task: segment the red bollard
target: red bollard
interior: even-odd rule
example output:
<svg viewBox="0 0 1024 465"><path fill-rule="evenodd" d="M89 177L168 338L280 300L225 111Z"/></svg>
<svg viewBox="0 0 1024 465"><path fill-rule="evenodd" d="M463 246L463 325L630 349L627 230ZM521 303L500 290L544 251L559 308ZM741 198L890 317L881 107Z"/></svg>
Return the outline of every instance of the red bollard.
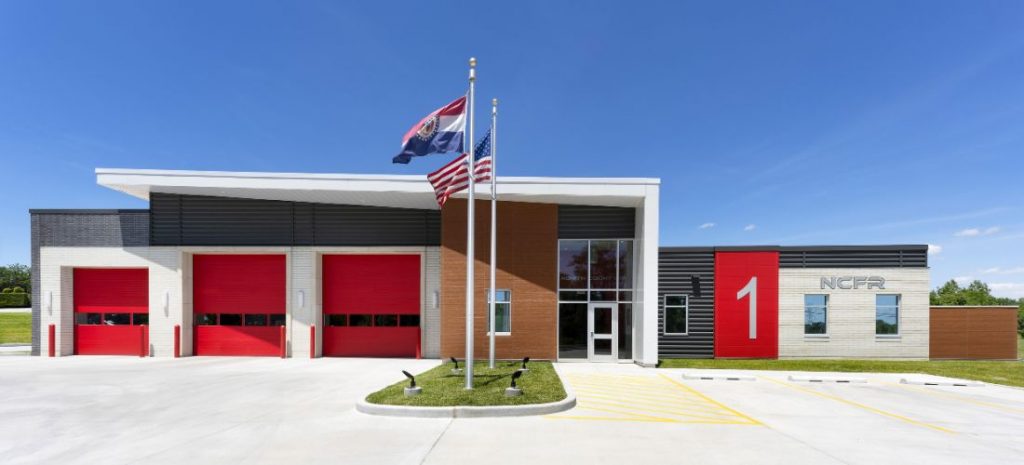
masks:
<svg viewBox="0 0 1024 465"><path fill-rule="evenodd" d="M140 345L139 350L140 348L139 357L141 358L145 357L146 349L146 339L145 337L146 333L145 328L146 330L146 325L140 325Z"/></svg>
<svg viewBox="0 0 1024 465"><path fill-rule="evenodd" d="M55 343L55 325L51 323L48 327L48 357L55 357L56 350Z"/></svg>
<svg viewBox="0 0 1024 465"><path fill-rule="evenodd" d="M311 359L315 358L315 354L316 342L315 340L316 336L316 332L315 325L311 325L310 330L310 357Z"/></svg>
<svg viewBox="0 0 1024 465"><path fill-rule="evenodd" d="M181 329L180 325L174 325L174 353L173 357L176 358L180 357L181 343Z"/></svg>
<svg viewBox="0 0 1024 465"><path fill-rule="evenodd" d="M421 349L421 340L422 336L421 332L417 332L415 355L416 359L420 359L422 358Z"/></svg>
<svg viewBox="0 0 1024 465"><path fill-rule="evenodd" d="M286 358L287 351L286 348L286 337L285 326L281 325L280 327L280 337L281 357L282 359Z"/></svg>

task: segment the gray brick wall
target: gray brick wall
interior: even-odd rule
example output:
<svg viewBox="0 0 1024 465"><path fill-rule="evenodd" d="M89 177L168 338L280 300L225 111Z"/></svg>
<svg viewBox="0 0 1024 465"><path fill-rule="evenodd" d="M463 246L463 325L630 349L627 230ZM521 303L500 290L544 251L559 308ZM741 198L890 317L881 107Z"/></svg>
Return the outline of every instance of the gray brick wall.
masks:
<svg viewBox="0 0 1024 465"><path fill-rule="evenodd" d="M41 294L40 289L40 247L144 247L149 245L149 210L30 210L31 226L32 312L32 355L40 355L41 350L40 331Z"/></svg>

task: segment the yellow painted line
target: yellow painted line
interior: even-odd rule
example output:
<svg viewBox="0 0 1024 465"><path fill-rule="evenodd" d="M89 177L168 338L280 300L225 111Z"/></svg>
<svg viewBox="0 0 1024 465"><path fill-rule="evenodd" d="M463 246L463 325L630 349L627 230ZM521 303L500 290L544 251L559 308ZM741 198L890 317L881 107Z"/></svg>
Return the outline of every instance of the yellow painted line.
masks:
<svg viewBox="0 0 1024 465"><path fill-rule="evenodd" d="M710 405L703 400L677 389L666 390L656 393L640 393L632 390L612 389L604 389L597 387L588 386L572 385L573 389L578 392L589 392L623 396L658 401L670 400L691 403L698 405Z"/></svg>
<svg viewBox="0 0 1024 465"><path fill-rule="evenodd" d="M956 434L956 432L947 428L931 424L916 420L897 414L866 405L843 398L829 394L809 389L788 383L765 377L761 378L780 385L821 397L833 400L863 409L877 414L895 419L911 424L950 434Z"/></svg>
<svg viewBox="0 0 1024 465"><path fill-rule="evenodd" d="M686 417L698 418L706 420L728 420L736 417L724 412L721 417L702 415L697 413L668 409L662 409L639 407L632 404L627 404L616 402L611 402L586 399L578 401L582 404L589 405L600 405L610 407L631 409L642 412L650 412L660 414L672 415Z"/></svg>
<svg viewBox="0 0 1024 465"><path fill-rule="evenodd" d="M658 402L640 401L633 399L628 399L629 404L646 405L657 407L673 407L681 409L706 412L709 413L720 412L724 412L722 409L716 406L707 404L706 402L696 403L684 403L671 401L659 403ZM577 394L584 393L578 397L584 399L596 398L613 400L618 401L624 401L623 397L619 396L603 395L595 393L577 391ZM730 415L730 412L725 412Z"/></svg>
<svg viewBox="0 0 1024 465"><path fill-rule="evenodd" d="M687 391L704 399L711 403L716 405L738 416L747 420L753 424L763 426L763 423L753 418L727 406L713 399L690 387L663 374L658 374L663 378Z"/></svg>
<svg viewBox="0 0 1024 465"><path fill-rule="evenodd" d="M623 384L619 384L603 382L594 382L573 380L569 380L570 384L590 386L602 388L613 388L625 390L629 390L639 392L659 392L672 391L669 386L664 385L658 386L642 386Z"/></svg>
<svg viewBox="0 0 1024 465"><path fill-rule="evenodd" d="M638 421L664 422L671 423L689 423L712 424L749 424L744 422L713 420L688 420L660 417L651 415L643 414L615 409L582 405L578 405L579 409L619 414L634 418Z"/></svg>
<svg viewBox="0 0 1024 465"><path fill-rule="evenodd" d="M980 405L1009 413L1024 413L1024 408L1019 408L992 402L981 401L939 390L934 390L901 384L885 382L884 384L924 393L938 397L946 398L970 404Z"/></svg>

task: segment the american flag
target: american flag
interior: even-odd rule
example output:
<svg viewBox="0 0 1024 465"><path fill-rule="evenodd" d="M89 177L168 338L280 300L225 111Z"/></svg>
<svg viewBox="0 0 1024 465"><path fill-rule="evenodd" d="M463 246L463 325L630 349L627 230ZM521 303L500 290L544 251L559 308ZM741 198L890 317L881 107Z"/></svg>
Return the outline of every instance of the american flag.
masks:
<svg viewBox="0 0 1024 465"><path fill-rule="evenodd" d="M434 189L436 198L439 206L443 206L450 196L468 188L468 154L462 154L454 160L427 176ZM490 152L491 138L490 128L487 133L476 145L474 152L475 161L474 166L475 175L474 179L477 183L489 181L492 173Z"/></svg>

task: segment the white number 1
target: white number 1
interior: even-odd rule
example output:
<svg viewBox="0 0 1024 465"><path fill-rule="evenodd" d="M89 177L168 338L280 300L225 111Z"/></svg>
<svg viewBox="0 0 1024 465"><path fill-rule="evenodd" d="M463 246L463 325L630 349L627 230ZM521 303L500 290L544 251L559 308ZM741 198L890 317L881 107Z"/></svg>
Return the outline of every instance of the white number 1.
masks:
<svg viewBox="0 0 1024 465"><path fill-rule="evenodd" d="M757 294L757 278L755 275L737 294L737 300L741 300L745 297L749 296L749 339L754 340L757 336L756 328L757 314L756 306Z"/></svg>

